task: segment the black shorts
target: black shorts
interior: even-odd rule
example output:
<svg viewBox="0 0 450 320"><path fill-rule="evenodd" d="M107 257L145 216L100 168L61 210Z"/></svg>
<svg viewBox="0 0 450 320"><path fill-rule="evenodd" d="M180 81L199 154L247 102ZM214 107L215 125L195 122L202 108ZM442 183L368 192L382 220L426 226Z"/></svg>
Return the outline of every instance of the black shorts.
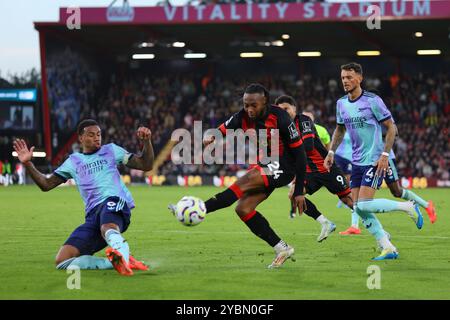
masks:
<svg viewBox="0 0 450 320"><path fill-rule="evenodd" d="M288 164L287 160L281 159L278 161L274 161L270 163L266 164L259 164L252 167L257 169L260 171L264 181L265 188L265 192L268 196L272 193L275 188L279 188L287 185L292 182L292 181L296 175L295 168L294 166Z"/></svg>
<svg viewBox="0 0 450 320"><path fill-rule="evenodd" d="M340 198L341 198L351 193L348 183L341 169L334 165L333 165L330 172L320 173L318 172L306 173L306 180L305 184L306 192L311 195L318 191L324 185L331 193L335 194Z"/></svg>

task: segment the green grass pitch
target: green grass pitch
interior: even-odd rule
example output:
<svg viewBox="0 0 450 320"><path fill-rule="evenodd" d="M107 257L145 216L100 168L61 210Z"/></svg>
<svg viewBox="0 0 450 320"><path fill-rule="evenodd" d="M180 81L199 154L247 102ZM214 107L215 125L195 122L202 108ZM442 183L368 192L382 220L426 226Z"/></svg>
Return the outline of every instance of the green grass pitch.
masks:
<svg viewBox="0 0 450 320"><path fill-rule="evenodd" d="M432 226L424 209L424 228L419 231L405 213L387 213L378 215L400 253L399 259L394 261L372 262L370 258L377 255L375 241L364 229L362 236L347 237L337 234L350 224L349 210L336 208L337 198L323 189L311 198L322 212L337 224L337 231L322 243L315 242L321 226L305 215L292 220L288 218L289 204L287 198L287 188L278 189L259 208L279 235L296 249L296 262L288 261L278 270L267 269L273 258L272 248L252 234L236 215L232 207L213 213L200 225L193 227L182 226L166 209L168 203L175 202L185 195L193 195L206 199L220 190L213 187L184 188L178 187L130 187L137 206L133 211L131 226L125 234L134 256L147 262L152 268L147 272L136 272L133 277L122 277L113 270L81 271L81 289L67 289L68 273L54 268L54 256L71 231L84 221L83 203L75 187L60 188L44 194L35 186L14 186L0 189L0 237L2 243L0 265L0 299L256 299L450 299L450 227L448 189L414 190L424 198L434 200L438 214L437 222ZM372 264L380 267L381 289L367 289L368 269ZM376 196L392 198L387 190L380 190Z"/></svg>

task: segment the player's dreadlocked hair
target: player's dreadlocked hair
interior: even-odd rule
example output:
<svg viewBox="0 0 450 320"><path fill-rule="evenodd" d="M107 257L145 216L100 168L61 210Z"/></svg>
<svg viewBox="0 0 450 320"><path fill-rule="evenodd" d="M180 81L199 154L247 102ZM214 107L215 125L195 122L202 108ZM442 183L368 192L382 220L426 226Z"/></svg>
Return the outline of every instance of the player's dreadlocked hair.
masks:
<svg viewBox="0 0 450 320"><path fill-rule="evenodd" d="M275 101L275 105L284 104L282 103L287 103L295 107L297 107L297 104L295 100L292 96L286 95L280 95Z"/></svg>
<svg viewBox="0 0 450 320"><path fill-rule="evenodd" d="M99 126L97 122L95 120L91 119L87 119L80 121L77 127L77 131L78 135L82 135L85 128L91 126Z"/></svg>
<svg viewBox="0 0 450 320"><path fill-rule="evenodd" d="M267 104L268 104L270 100L270 96L269 91L262 85L257 83L253 83L249 85L246 88L244 93L251 94L258 93L263 94L266 98L266 100Z"/></svg>
<svg viewBox="0 0 450 320"><path fill-rule="evenodd" d="M363 73L362 66L360 64L353 62L347 64L341 65L341 70L351 71L352 70L356 73L360 74L361 76Z"/></svg>

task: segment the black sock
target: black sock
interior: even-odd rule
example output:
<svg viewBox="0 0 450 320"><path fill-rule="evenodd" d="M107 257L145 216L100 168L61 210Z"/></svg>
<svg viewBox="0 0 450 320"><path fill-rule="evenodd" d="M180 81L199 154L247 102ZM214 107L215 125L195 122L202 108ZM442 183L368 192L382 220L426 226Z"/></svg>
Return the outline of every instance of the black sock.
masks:
<svg viewBox="0 0 450 320"><path fill-rule="evenodd" d="M296 207L293 201L291 201L291 209L290 213L296 213Z"/></svg>
<svg viewBox="0 0 450 320"><path fill-rule="evenodd" d="M244 221L251 231L257 236L268 243L269 245L273 247L281 241L281 240L278 236L270 226L268 221L257 211L255 215L248 220Z"/></svg>
<svg viewBox="0 0 450 320"><path fill-rule="evenodd" d="M224 191L215 195L215 196L209 199L205 202L205 205L207 213L210 213L217 210L227 207L231 205L239 199L238 195L231 189L229 188Z"/></svg>
<svg viewBox="0 0 450 320"><path fill-rule="evenodd" d="M316 207L311 201L306 198L305 197L307 208L307 210L303 212L305 213L305 214L316 220L321 214Z"/></svg>

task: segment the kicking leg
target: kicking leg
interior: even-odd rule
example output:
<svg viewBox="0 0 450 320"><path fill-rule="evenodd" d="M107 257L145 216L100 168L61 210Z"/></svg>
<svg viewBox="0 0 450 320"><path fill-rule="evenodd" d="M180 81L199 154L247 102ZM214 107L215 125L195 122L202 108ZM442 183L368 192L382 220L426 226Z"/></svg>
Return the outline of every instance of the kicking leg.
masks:
<svg viewBox="0 0 450 320"><path fill-rule="evenodd" d="M360 211L379 213L389 212L394 211L401 211L406 212L415 223L417 228L421 229L423 225L423 218L417 205L410 201L405 202L401 202L384 199L374 199L373 196L375 192L375 189L366 186L362 186L360 191L359 198L357 206Z"/></svg>
<svg viewBox="0 0 450 320"><path fill-rule="evenodd" d="M205 201L205 206L208 213L230 206L235 202L242 197L245 192L252 191L263 191L265 184L260 172L255 168L248 171L244 176L240 178L232 185L224 191Z"/></svg>
<svg viewBox="0 0 450 320"><path fill-rule="evenodd" d="M400 186L398 180L388 184L391 194L395 197L415 202L425 209L432 224L435 222L437 217L436 214L433 202L428 200L428 202L410 190L405 189Z"/></svg>

